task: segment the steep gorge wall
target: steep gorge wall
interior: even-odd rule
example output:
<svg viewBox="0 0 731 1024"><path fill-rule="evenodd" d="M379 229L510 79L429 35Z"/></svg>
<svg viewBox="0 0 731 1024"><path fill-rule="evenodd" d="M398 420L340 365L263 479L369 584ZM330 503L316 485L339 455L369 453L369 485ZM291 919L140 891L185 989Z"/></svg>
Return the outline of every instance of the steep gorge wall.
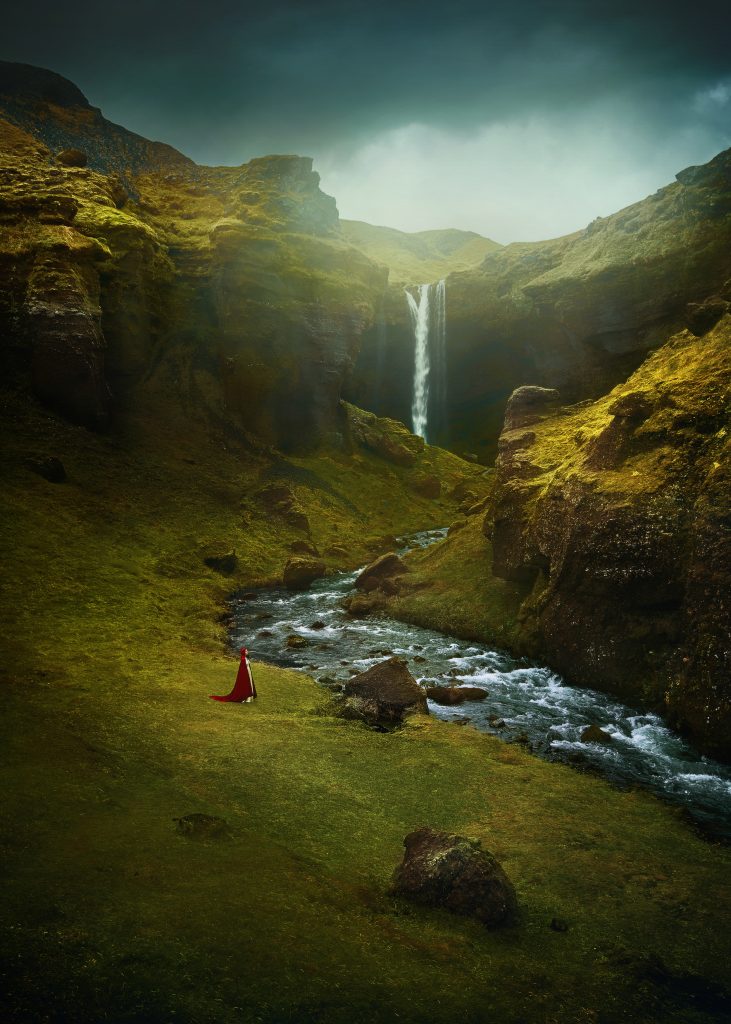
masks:
<svg viewBox="0 0 731 1024"><path fill-rule="evenodd" d="M146 142L105 121L68 82L45 72L34 78L29 68L21 83L29 92L0 97L2 148L0 155L1 264L7 284L0 303L6 372L19 384L28 383L41 400L75 421L100 429L132 407L141 393L175 394L192 415L207 415L224 426L286 449L311 447L341 430L340 390L385 284L385 271L340 239L336 202L322 193L308 158L265 157L238 168L201 168L169 149ZM86 161L59 156L46 145L83 143ZM8 65L0 66L0 92L7 87Z"/></svg>
<svg viewBox="0 0 731 1024"><path fill-rule="evenodd" d="M726 151L705 165L680 172L675 183L610 217L597 219L583 231L550 242L512 244L488 254L479 269L450 274L447 280L447 368L451 437L438 439L460 451L475 450L487 464L494 458L505 402L513 389L525 383L559 388L566 402L596 397L626 378L650 352L698 316L696 306L727 292L731 269L731 152ZM401 285L390 288L384 299L381 327L367 332L349 387L349 398L384 415L408 416L410 375L402 370L413 366L413 338Z"/></svg>

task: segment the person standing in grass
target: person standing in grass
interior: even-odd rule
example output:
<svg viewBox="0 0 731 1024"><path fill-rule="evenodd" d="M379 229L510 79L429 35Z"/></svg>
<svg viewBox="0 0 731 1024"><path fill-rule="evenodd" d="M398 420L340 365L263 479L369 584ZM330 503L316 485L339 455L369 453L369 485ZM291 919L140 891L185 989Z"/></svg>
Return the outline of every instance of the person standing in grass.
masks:
<svg viewBox="0 0 731 1024"><path fill-rule="evenodd" d="M247 648L242 647L240 665L233 690L227 695L210 695L210 698L220 702L251 702L257 695L250 664L247 654Z"/></svg>

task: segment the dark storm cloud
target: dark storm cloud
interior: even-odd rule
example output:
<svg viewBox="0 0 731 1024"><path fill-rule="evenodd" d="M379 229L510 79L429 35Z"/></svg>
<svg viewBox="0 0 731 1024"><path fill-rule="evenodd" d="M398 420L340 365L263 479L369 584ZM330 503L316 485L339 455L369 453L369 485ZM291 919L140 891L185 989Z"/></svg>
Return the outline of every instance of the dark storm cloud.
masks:
<svg viewBox="0 0 731 1024"><path fill-rule="evenodd" d="M728 53L729 19L725 5L707 0L696 3L556 0L552 2L393 2L243 3L226 0L108 4L82 3L27 3L5 18L5 58L48 66L73 79L108 116L148 136L164 139L200 161L236 163L265 152L308 152L331 166L404 126L420 124L449 134L448 145L467 143L480 128L538 119L560 133L560 124L585 123L587 114L634 123L639 147L703 123L714 138L728 138L728 104L701 100L731 77Z"/></svg>

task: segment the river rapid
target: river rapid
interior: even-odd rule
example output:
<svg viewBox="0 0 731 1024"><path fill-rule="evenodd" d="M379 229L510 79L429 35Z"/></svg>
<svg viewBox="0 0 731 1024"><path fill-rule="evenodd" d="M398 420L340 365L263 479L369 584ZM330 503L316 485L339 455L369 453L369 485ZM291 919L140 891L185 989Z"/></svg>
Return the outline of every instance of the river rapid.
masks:
<svg viewBox="0 0 731 1024"><path fill-rule="evenodd" d="M552 670L483 645L384 617L351 618L342 607L342 599L352 592L357 572L341 572L317 581L304 593L271 588L233 597L231 640L236 647L247 646L254 659L305 671L324 683L341 682L394 654L407 658L414 678L427 685L449 684L478 686L489 691L487 699L446 708L429 701L429 710L436 717L494 734L507 741L526 743L536 755L597 772L621 787L640 786L683 808L702 829L716 838L731 840L731 769L698 754L654 713L627 706L596 690L568 685ZM401 553L439 541L447 530L432 530L401 539ZM609 743L582 743L581 732L593 723L612 736ZM300 637L304 646L288 646L289 637Z"/></svg>

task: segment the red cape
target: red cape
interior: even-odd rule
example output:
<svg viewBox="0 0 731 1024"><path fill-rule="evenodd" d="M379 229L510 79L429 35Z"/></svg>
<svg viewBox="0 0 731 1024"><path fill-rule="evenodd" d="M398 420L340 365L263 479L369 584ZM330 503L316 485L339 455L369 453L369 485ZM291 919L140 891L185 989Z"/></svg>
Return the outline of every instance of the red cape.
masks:
<svg viewBox="0 0 731 1024"><path fill-rule="evenodd" d="M247 649L242 647L240 665L233 690L227 695L210 695L210 698L222 702L244 702L257 697L256 689L254 684L250 666L247 656Z"/></svg>

